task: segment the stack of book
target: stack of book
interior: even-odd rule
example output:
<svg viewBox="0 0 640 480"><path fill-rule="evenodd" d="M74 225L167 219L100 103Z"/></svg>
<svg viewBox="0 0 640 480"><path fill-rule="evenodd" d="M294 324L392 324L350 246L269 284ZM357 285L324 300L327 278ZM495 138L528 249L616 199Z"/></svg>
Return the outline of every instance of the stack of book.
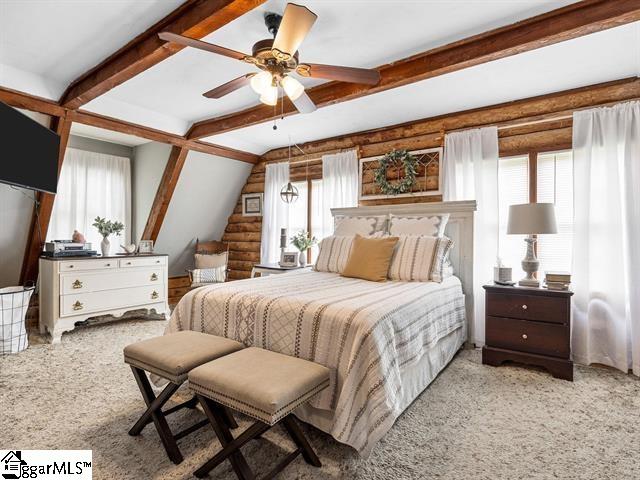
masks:
<svg viewBox="0 0 640 480"><path fill-rule="evenodd" d="M569 272L557 271L545 271L545 288L552 290L568 290L571 282L571 275Z"/></svg>

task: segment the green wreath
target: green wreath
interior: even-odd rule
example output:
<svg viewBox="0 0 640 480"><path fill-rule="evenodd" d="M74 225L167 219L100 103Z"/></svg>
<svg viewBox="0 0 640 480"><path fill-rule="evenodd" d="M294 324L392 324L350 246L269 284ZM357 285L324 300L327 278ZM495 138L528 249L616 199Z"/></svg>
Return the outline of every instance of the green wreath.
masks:
<svg viewBox="0 0 640 480"><path fill-rule="evenodd" d="M374 180L384 195L396 195L409 192L416 182L417 168L417 159L405 150L392 150L379 160L379 166L374 172ZM387 171L389 168L398 167L401 163L404 168L404 178L395 182L389 182L387 179Z"/></svg>

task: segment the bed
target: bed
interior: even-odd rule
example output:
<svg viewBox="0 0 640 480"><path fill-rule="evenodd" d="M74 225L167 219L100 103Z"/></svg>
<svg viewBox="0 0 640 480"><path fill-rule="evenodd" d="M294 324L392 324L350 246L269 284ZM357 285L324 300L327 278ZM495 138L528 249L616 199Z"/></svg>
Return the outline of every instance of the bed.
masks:
<svg viewBox="0 0 640 480"><path fill-rule="evenodd" d="M429 205L384 207L384 211L403 213L447 212L451 214L446 233L457 243L450 257L456 274L441 283L391 281L379 283L343 277L338 274L306 270L203 287L190 292L176 305L166 333L189 329L235 339L243 343L310 360L326 366L331 370L331 385L296 414L303 420L330 434L337 440L351 446L366 456L404 410L449 362L464 343L473 327L467 298L472 291L472 275L467 257L471 254L474 202L449 202ZM355 209L334 209L334 215L370 213L379 207L360 207Z"/></svg>

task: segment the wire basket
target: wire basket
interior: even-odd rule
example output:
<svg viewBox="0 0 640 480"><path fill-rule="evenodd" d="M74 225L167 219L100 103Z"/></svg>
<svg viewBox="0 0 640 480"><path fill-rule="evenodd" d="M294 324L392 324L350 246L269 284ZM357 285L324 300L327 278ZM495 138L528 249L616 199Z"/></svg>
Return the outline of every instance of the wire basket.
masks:
<svg viewBox="0 0 640 480"><path fill-rule="evenodd" d="M0 355L5 355L20 352L28 347L28 337L26 329L25 320L31 297L35 288L34 286L15 286L0 289Z"/></svg>

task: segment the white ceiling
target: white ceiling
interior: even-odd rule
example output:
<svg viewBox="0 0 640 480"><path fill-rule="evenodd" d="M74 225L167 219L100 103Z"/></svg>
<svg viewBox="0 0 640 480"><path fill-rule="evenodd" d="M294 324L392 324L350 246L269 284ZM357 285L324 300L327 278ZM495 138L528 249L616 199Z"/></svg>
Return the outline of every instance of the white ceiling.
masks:
<svg viewBox="0 0 640 480"><path fill-rule="evenodd" d="M135 136L108 130L101 128L73 122L71 128L71 133L74 135L108 142L132 147L144 144L149 142L149 140Z"/></svg>
<svg viewBox="0 0 640 480"><path fill-rule="evenodd" d="M321 109L309 115L298 115L281 121L277 133L267 123L210 138L213 142L258 153L287 144L289 135L296 143L550 92L640 74L640 26L636 24L611 30L352 101ZM71 81L179 5L182 0L0 0L0 85L55 99L59 97ZM569 4L576 0L426 0L420 1L360 0L300 0L320 17L299 51L303 61L370 67L386 63L459 39ZM244 88L220 100L205 99L201 93L253 69L251 65L193 49L185 49L86 105L87 110L179 134L184 134L193 121L226 114L255 105L258 99L250 88ZM265 11L283 12L286 0L270 0L263 5L208 36L206 40L248 53L253 43L268 36L262 17Z"/></svg>

